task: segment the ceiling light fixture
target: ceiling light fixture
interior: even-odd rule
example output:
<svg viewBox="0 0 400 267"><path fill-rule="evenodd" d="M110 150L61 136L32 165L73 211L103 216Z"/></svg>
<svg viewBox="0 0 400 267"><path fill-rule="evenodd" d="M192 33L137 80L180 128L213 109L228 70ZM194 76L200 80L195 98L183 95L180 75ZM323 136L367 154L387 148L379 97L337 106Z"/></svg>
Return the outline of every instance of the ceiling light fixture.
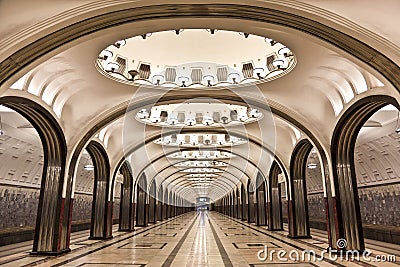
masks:
<svg viewBox="0 0 400 267"><path fill-rule="evenodd" d="M106 49L102 51L99 55L98 59L105 60L107 60L113 57L113 53L109 50Z"/></svg>
<svg viewBox="0 0 400 267"><path fill-rule="evenodd" d="M88 171L90 171L94 170L94 165L90 164L88 164L84 166L84 169Z"/></svg>
<svg viewBox="0 0 400 267"><path fill-rule="evenodd" d="M141 35L142 38L145 39L151 36L152 34L153 33L149 33Z"/></svg>
<svg viewBox="0 0 400 267"><path fill-rule="evenodd" d="M143 119L147 119L149 116L149 114L146 109L141 109L137 114L138 118Z"/></svg>
<svg viewBox="0 0 400 267"><path fill-rule="evenodd" d="M188 126L192 126L196 125L196 121L195 116L197 115L193 112L187 112L189 113L185 113L185 124Z"/></svg>
<svg viewBox="0 0 400 267"><path fill-rule="evenodd" d="M185 30L183 29L178 29L173 31L176 33L174 34L178 35Z"/></svg>
<svg viewBox="0 0 400 267"><path fill-rule="evenodd" d="M126 44L126 40L122 39L124 40L120 40L114 43L113 45L119 49L120 48Z"/></svg>
<svg viewBox="0 0 400 267"><path fill-rule="evenodd" d="M112 72L116 72L117 68L118 70L119 68L120 67L118 63L114 62L109 62L107 65L107 66L106 70Z"/></svg>
<svg viewBox="0 0 400 267"><path fill-rule="evenodd" d="M209 126L213 124L214 122L212 117L210 116L205 115L207 116L203 116L203 120L202 121L203 125Z"/></svg>
<svg viewBox="0 0 400 267"><path fill-rule="evenodd" d="M93 163L89 163L90 156L87 154L87 156L84 166L84 170L90 171L94 170L94 166ZM85 148L84 153L85 151L87 152Z"/></svg>
<svg viewBox="0 0 400 267"><path fill-rule="evenodd" d="M283 70L287 68L284 68L284 64L285 64L284 60L280 59L276 59L278 60L275 60L272 62L273 66L277 68L279 70Z"/></svg>
<svg viewBox="0 0 400 267"><path fill-rule="evenodd" d="M318 165L315 163L311 163L307 165L307 168L312 169L316 169Z"/></svg>
<svg viewBox="0 0 400 267"><path fill-rule="evenodd" d="M263 79L265 75L265 71L264 68L255 68L253 71L254 75L255 73L256 75L259 79Z"/></svg>
<svg viewBox="0 0 400 267"><path fill-rule="evenodd" d="M239 34L245 36L243 37L248 38L250 34L249 33L239 32Z"/></svg>
<svg viewBox="0 0 400 267"><path fill-rule="evenodd" d="M131 76L129 77L125 76L124 74L119 71L120 67L120 66L117 62L111 61L113 62L109 62L105 65L104 70L109 73L117 74L123 77L125 80L130 81L134 81L135 77L137 77L139 74L140 73L136 70L129 70L128 73Z"/></svg>
<svg viewBox="0 0 400 267"><path fill-rule="evenodd" d="M215 79L213 75L206 75L202 78L207 82L207 86L209 87L213 86L214 81Z"/></svg>
<svg viewBox="0 0 400 267"><path fill-rule="evenodd" d="M183 87L187 87L187 83L188 85L190 80L189 78L184 76L180 76L179 78L178 76L178 84L182 84L179 86Z"/></svg>
<svg viewBox="0 0 400 267"><path fill-rule="evenodd" d="M241 74L235 73L231 73L229 74L228 75L228 82L230 81L234 84L238 84L238 81L241 76L239 75Z"/></svg>
<svg viewBox="0 0 400 267"><path fill-rule="evenodd" d="M310 151L307 162L308 163L307 166L308 169L316 169L318 166L319 160L317 154L312 151L316 149L314 148Z"/></svg>
<svg viewBox="0 0 400 267"><path fill-rule="evenodd" d="M178 123L179 122L178 119L178 114L176 112L172 111L172 113L171 111L169 115L168 113L167 123L171 125L174 125Z"/></svg>
<svg viewBox="0 0 400 267"><path fill-rule="evenodd" d="M161 110L157 108L152 108L151 111L149 120L154 123L157 123L161 121Z"/></svg>
<svg viewBox="0 0 400 267"><path fill-rule="evenodd" d="M273 46L278 43L278 42L270 38L265 38L265 42L271 45L272 46Z"/></svg>
<svg viewBox="0 0 400 267"><path fill-rule="evenodd" d="M290 49L288 47L284 47L280 49L279 48L278 53L280 55L284 55L282 56L286 57L294 55L292 54Z"/></svg>
<svg viewBox="0 0 400 267"><path fill-rule="evenodd" d="M153 84L157 85L158 86L162 83L166 82L165 81L165 77L162 75L154 75L153 78Z"/></svg>
<svg viewBox="0 0 400 267"><path fill-rule="evenodd" d="M219 31L216 29L208 29L206 30L212 34L215 34L215 32Z"/></svg>

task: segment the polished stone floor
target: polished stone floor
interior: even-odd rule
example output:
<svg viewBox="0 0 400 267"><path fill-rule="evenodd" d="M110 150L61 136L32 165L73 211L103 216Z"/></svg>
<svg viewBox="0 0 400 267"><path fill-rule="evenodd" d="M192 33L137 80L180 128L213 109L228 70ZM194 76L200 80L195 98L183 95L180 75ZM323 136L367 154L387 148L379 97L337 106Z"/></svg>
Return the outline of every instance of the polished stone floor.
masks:
<svg viewBox="0 0 400 267"><path fill-rule="evenodd" d="M327 237L325 231L312 230L312 239L304 239L294 240L286 237L287 232L283 231L271 232L264 226L257 227L253 224L230 218L215 212L202 211L189 213L145 227L139 228L130 233L118 232L116 225L114 228L113 239L105 241L88 240L88 231L73 233L71 239L71 253L57 257L43 257L30 255L31 242L27 242L0 247L0 266L108 266L211 266L296 266L300 267L315 266L400 266L400 246L366 239L367 249L372 252L371 258L349 261L336 255L337 259L326 256L320 261L301 259L301 255L304 250L313 250L318 256L327 246ZM382 255L395 255L397 262L376 262L376 257ZM277 252L270 257L272 251L284 250L288 254L278 257ZM265 246L267 246L268 255L264 261ZM300 255L298 261L296 255Z"/></svg>

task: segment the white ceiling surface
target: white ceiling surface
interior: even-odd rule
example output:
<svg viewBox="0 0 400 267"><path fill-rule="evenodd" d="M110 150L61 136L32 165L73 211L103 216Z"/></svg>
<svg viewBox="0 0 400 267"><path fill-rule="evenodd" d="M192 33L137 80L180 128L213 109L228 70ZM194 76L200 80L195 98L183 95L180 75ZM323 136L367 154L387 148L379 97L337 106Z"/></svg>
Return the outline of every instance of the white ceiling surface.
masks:
<svg viewBox="0 0 400 267"><path fill-rule="evenodd" d="M237 20L201 19L186 19L181 21L171 20L140 22L135 26L125 25L99 33L52 57L29 72L22 86L23 92L9 90L4 93L10 95L25 94L47 106L57 115L65 132L68 144L73 147L88 129L100 121L106 113L127 102L140 103L144 99L160 97L166 90L143 88L118 83L103 76L95 69L95 62L98 55L105 47L120 39L149 32L171 29L176 29L177 25L189 27L220 28L229 30L246 31L262 36L268 36L286 45L295 53L298 62L294 70L283 77L273 81L248 88L231 89L244 98L260 99L260 95L268 99L271 104L294 117L304 125L329 149L328 144L336 122L341 112L354 101L366 95L383 93L399 96L387 81L375 78L371 69L350 56L338 53L337 49L299 32L272 25L268 28L256 22L242 22ZM399 45L400 31L394 22L399 20L394 11L399 4L395 1L388 1L383 5L377 1L345 1L305 1L332 10ZM5 23L0 24L0 35L5 39L25 28L41 21L46 18L89 1L46 1L34 2L2 0L0 4L0 16ZM296 130L281 119L274 117L277 125L276 148L285 165L289 166L290 154L299 136ZM121 142L123 142L123 119L119 119L105 129L107 147L113 166L121 157ZM144 137L157 136L161 128L130 121L135 132L124 140L126 146L134 146L142 143ZM160 146L150 144L132 156L131 162L135 171L141 170L152 156L163 152ZM256 124L250 124L242 127L253 138L262 142L266 142ZM375 117L370 120L376 120L385 126L393 122L396 111L385 111L385 115ZM241 47L249 50L245 52L251 54L258 50L251 47L251 40L238 35ZM24 123L5 114L5 125L20 126ZM250 148L250 157L255 159L260 157L260 149ZM0 58L5 57L10 50L4 44L0 46ZM151 52L157 48L156 41L153 48L146 52L143 46L143 52L158 59L160 55ZM159 161L150 172L156 173L167 162ZM230 49L235 45L227 42L225 58L236 49ZM276 1L254 2L255 4L268 5ZM376 14L376 10L387 11L383 17ZM186 50L184 58L197 55ZM193 51L203 48L200 42L197 47L193 44ZM169 60L177 57L170 49ZM146 1L147 5L157 1ZM135 6L145 2L137 1ZM283 1L283 5L293 1ZM248 173L255 171L249 168ZM8 88L0 88L1 92ZM211 98L214 91L210 90ZM178 49L175 53L183 52ZM151 156L139 157L146 154ZM370 16L370 23L366 20ZM380 137L388 133L383 132Z"/></svg>
<svg viewBox="0 0 400 267"><path fill-rule="evenodd" d="M127 40L127 44L118 49L118 54L127 56L129 60L135 60L136 65L140 62L151 63L153 68L159 65L160 67L181 65L181 64L197 62L209 62L231 66L237 65L239 67L244 62L252 60L255 62L274 52L274 49L266 43L263 37L251 35L247 38L235 32L223 31L217 31L212 35L204 29L194 29L190 30L184 30L178 35L173 31L158 32L145 39L140 36L135 37Z"/></svg>

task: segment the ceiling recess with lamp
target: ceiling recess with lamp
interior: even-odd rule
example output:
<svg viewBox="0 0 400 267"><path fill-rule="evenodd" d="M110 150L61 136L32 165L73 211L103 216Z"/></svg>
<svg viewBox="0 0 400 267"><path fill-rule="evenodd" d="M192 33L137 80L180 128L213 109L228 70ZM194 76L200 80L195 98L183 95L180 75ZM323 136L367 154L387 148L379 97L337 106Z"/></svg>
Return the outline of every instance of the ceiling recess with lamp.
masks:
<svg viewBox="0 0 400 267"><path fill-rule="evenodd" d="M261 83L281 77L291 71L296 66L296 58L292 51L283 44L265 36L260 36L239 32L211 29L180 29L144 34L117 41L102 50L98 56L96 66L101 73L109 78L122 83L172 88L187 87L198 88L236 86L249 83Z"/></svg>
<svg viewBox="0 0 400 267"><path fill-rule="evenodd" d="M209 134L206 133L202 134L173 134L162 137L153 142L160 145L172 146L189 147L224 147L243 144L248 143L246 139L226 134Z"/></svg>
<svg viewBox="0 0 400 267"><path fill-rule="evenodd" d="M149 109L141 109L137 112L136 117L141 122L158 126L178 127L191 126L195 127L216 126L231 126L251 123L260 120L264 115L257 109L248 107L244 105L238 105L219 103L193 103L158 105L154 106Z"/></svg>

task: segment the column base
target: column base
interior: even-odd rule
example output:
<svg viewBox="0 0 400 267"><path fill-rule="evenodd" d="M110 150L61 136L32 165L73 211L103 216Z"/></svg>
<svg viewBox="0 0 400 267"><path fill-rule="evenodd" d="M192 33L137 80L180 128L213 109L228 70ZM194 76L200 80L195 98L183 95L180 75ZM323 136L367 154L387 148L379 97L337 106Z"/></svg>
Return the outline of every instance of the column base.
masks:
<svg viewBox="0 0 400 267"><path fill-rule="evenodd" d="M53 251L49 252L30 252L30 255L35 256L57 256L68 253L72 250L69 247L68 249L60 250L62 251L52 252Z"/></svg>
<svg viewBox="0 0 400 267"><path fill-rule="evenodd" d="M269 231L284 231L284 229L282 228L280 229L266 229ZM288 235L288 237L289 237L289 236Z"/></svg>
<svg viewBox="0 0 400 267"><path fill-rule="evenodd" d="M108 240L113 238L113 236L108 236L110 237L90 237L87 239L92 240Z"/></svg>
<svg viewBox="0 0 400 267"><path fill-rule="evenodd" d="M119 232L133 232L136 230L134 229L118 229Z"/></svg>
<svg viewBox="0 0 400 267"><path fill-rule="evenodd" d="M292 239L310 239L313 237L311 235L305 236L294 236L288 235L286 236Z"/></svg>

